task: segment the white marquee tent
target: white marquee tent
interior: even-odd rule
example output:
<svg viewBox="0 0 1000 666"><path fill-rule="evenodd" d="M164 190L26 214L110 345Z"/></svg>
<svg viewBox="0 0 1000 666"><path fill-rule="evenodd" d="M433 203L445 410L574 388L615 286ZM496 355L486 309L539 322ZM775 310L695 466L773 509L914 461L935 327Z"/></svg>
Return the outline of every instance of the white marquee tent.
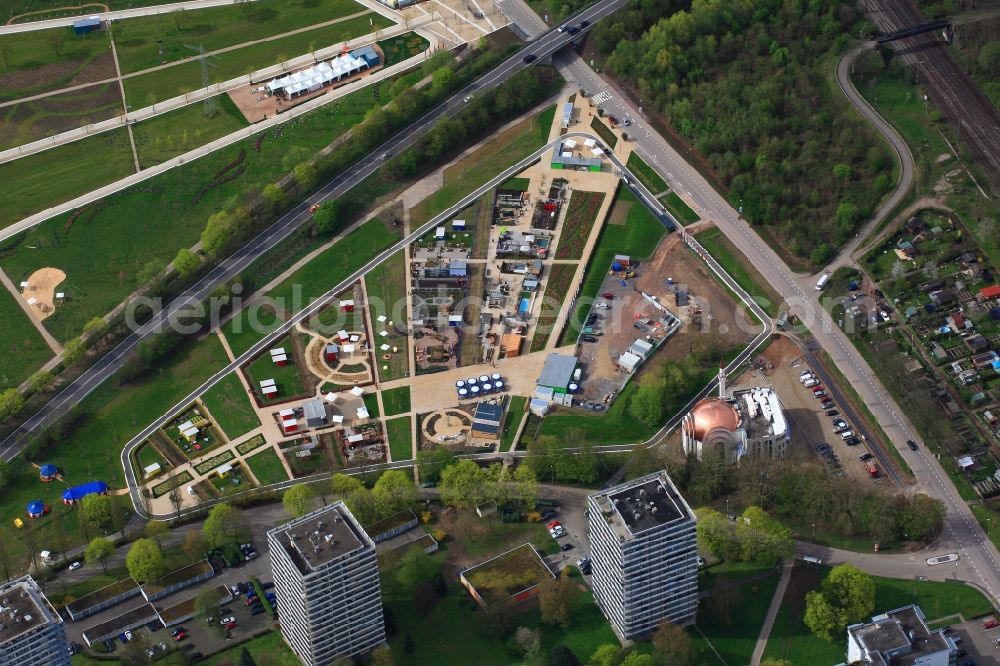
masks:
<svg viewBox="0 0 1000 666"><path fill-rule="evenodd" d="M273 79L265 85L271 93L283 92L291 97L309 92L313 92L332 82L356 73L368 67L367 61L363 58L346 53L326 62L321 62L311 68Z"/></svg>

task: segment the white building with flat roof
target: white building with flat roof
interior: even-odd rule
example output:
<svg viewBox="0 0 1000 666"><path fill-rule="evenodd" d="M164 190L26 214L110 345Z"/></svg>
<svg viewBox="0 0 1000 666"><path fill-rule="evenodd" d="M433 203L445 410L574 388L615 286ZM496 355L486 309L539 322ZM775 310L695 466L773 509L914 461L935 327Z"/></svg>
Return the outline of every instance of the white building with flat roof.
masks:
<svg viewBox="0 0 1000 666"><path fill-rule="evenodd" d="M919 606L909 605L873 617L872 621L847 626L847 664L861 663L882 666L949 666L954 665L958 650L956 643L943 629L929 630L925 617Z"/></svg>
<svg viewBox="0 0 1000 666"><path fill-rule="evenodd" d="M621 639L626 640L644 636L656 630L663 621L686 625L694 620L698 604L696 522L693 513L665 472L661 471L589 495L588 535L591 546L592 578L595 601Z"/></svg>
<svg viewBox="0 0 1000 666"><path fill-rule="evenodd" d="M56 612L33 579L28 575L0 585L0 664L18 666L44 665L49 666L70 666L71 662L62 618Z"/></svg>
<svg viewBox="0 0 1000 666"><path fill-rule="evenodd" d="M318 509L268 532L271 564L281 615L281 631L285 640L305 666L328 666L340 658L365 653L385 641L385 632L375 544L342 501Z"/></svg>

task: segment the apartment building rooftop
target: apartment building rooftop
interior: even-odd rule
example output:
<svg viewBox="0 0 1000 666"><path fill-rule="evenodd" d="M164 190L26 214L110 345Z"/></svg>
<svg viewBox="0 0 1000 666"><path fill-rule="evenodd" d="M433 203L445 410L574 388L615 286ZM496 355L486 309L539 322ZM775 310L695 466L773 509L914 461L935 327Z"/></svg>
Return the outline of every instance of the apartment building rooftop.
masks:
<svg viewBox="0 0 1000 666"><path fill-rule="evenodd" d="M277 529L279 540L291 557L302 575L308 575L328 563L365 545L366 541L357 531L362 529L354 523L353 517L343 511L341 504L334 504L312 512Z"/></svg>
<svg viewBox="0 0 1000 666"><path fill-rule="evenodd" d="M50 623L58 623L62 621L32 579L26 576L0 586L0 646L39 626Z"/></svg>
<svg viewBox="0 0 1000 666"><path fill-rule="evenodd" d="M603 492L592 495L601 507L602 512L612 525L617 528L622 539L631 538L643 532L661 525L691 517L689 509L666 474L662 472L654 475L649 475L615 487Z"/></svg>

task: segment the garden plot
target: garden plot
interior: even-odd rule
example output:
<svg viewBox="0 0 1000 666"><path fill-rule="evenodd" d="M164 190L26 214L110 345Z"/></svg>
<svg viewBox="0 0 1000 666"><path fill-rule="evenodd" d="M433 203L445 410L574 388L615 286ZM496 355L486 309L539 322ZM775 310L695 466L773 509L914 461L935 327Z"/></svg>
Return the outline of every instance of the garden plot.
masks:
<svg viewBox="0 0 1000 666"><path fill-rule="evenodd" d="M22 145L80 127L118 116L123 112L121 95L117 83L102 83L82 89L53 95L0 108L0 150Z"/></svg>

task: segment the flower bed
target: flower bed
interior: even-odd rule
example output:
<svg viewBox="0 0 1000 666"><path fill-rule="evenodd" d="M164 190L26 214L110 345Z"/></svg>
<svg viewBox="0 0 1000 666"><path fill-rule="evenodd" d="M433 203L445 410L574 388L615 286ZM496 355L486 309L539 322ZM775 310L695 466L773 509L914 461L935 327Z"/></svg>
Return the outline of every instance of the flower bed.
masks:
<svg viewBox="0 0 1000 666"><path fill-rule="evenodd" d="M204 474L227 462L231 461L235 458L235 454L231 451L226 451L194 466L195 470L200 474Z"/></svg>
<svg viewBox="0 0 1000 666"><path fill-rule="evenodd" d="M243 455L265 444L266 440L264 436L259 434L240 444L236 448L237 452Z"/></svg>
<svg viewBox="0 0 1000 666"><path fill-rule="evenodd" d="M578 190L574 190L567 204L567 209L558 243L555 258L560 259L580 259L606 194Z"/></svg>
<svg viewBox="0 0 1000 666"><path fill-rule="evenodd" d="M193 480L192 474L188 471L184 471L179 474L164 481L152 487L152 493L154 498L160 497L168 493L174 489L183 485Z"/></svg>

